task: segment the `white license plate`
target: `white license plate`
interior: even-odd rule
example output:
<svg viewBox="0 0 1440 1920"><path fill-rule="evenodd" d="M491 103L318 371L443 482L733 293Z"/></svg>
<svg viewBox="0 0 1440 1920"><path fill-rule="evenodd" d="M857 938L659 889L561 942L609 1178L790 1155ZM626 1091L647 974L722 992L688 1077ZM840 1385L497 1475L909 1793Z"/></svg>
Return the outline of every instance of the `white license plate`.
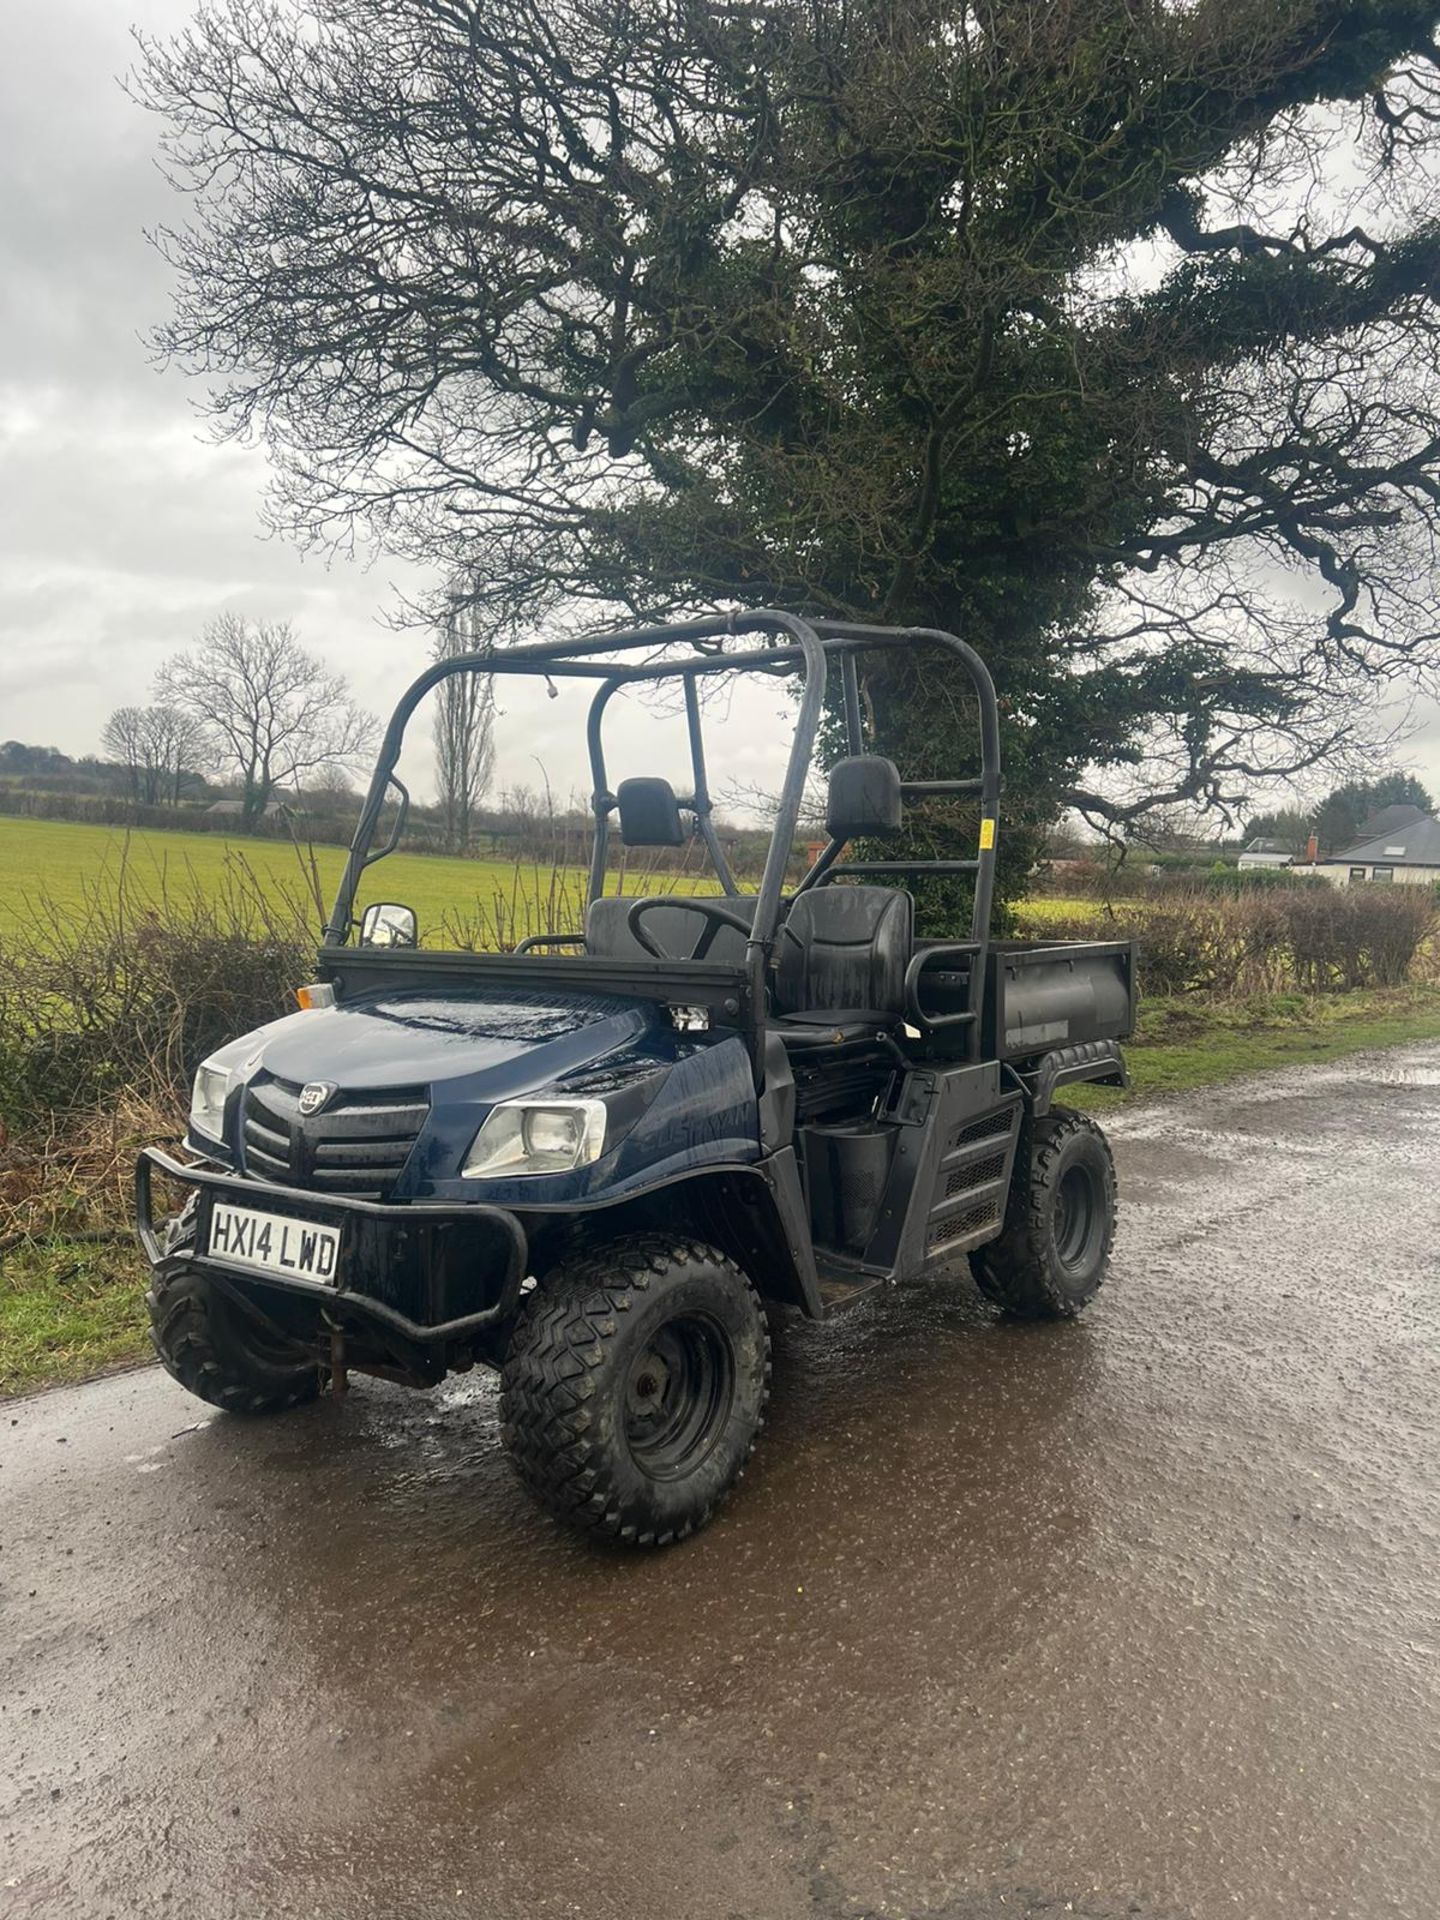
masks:
<svg viewBox="0 0 1440 1920"><path fill-rule="evenodd" d="M333 1285L336 1281L340 1236L338 1229L215 1201L212 1209L208 1245L209 1256L252 1270Z"/></svg>

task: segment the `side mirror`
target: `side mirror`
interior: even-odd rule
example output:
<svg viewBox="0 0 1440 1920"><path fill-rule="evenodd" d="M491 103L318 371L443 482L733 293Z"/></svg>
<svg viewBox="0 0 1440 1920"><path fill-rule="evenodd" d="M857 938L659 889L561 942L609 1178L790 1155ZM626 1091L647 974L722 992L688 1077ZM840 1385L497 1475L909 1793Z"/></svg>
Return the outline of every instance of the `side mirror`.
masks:
<svg viewBox="0 0 1440 1920"><path fill-rule="evenodd" d="M391 903L375 903L365 909L361 922L360 945L393 948L414 948L417 944L417 921L415 911L407 906Z"/></svg>

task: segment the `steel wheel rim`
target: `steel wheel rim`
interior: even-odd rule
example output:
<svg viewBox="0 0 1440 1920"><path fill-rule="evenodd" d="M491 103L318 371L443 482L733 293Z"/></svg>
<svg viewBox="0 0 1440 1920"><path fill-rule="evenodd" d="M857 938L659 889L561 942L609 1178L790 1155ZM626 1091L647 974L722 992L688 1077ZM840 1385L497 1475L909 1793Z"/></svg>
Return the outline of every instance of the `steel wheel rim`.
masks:
<svg viewBox="0 0 1440 1920"><path fill-rule="evenodd" d="M729 1337L709 1315L680 1315L657 1328L630 1367L624 1393L624 1429L627 1446L636 1466L652 1480L676 1480L692 1474L712 1452L728 1420L734 1394L735 1360Z"/></svg>
<svg viewBox="0 0 1440 1920"><path fill-rule="evenodd" d="M1062 1267L1070 1274L1082 1274L1094 1260L1103 1236L1104 1215L1098 1179L1091 1167L1076 1162L1064 1170L1058 1188L1055 1220L1055 1244L1057 1257Z"/></svg>

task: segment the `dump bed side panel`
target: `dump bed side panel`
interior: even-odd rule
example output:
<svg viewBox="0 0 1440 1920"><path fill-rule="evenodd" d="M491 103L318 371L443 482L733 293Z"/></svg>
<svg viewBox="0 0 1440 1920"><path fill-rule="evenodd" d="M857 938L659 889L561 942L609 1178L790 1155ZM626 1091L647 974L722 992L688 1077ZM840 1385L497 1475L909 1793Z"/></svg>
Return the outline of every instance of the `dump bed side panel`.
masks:
<svg viewBox="0 0 1440 1920"><path fill-rule="evenodd" d="M999 946L990 951L986 1001L985 1045L1003 1060L1023 1059L1056 1048L1099 1040L1120 1040L1133 1032L1135 1011L1133 945L1129 942L1108 943L1031 943Z"/></svg>
<svg viewBox="0 0 1440 1920"><path fill-rule="evenodd" d="M1135 1013L1134 952L1131 942L1003 942L993 945L987 957L987 982L981 1056L1013 1061L1027 1059L1052 1050L1100 1040L1119 1040L1132 1033ZM925 969L921 996L928 1011L957 1011L966 1005L966 975L963 965L946 964L938 952L936 966Z"/></svg>

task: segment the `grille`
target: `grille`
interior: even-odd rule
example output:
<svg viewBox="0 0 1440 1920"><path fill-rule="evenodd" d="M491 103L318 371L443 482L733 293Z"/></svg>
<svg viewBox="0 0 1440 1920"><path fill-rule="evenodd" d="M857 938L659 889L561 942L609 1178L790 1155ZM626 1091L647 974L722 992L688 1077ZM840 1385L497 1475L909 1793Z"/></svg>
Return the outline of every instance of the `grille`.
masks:
<svg viewBox="0 0 1440 1920"><path fill-rule="evenodd" d="M962 1147L978 1142L1002 1136L1008 1136L1011 1130L1014 1114L1014 1108L1007 1108L999 1111L958 1131L950 1143L948 1151L952 1152Z"/></svg>
<svg viewBox="0 0 1440 1920"><path fill-rule="evenodd" d="M943 1198L948 1200L988 1182L999 1180L1004 1174L1007 1153L1003 1151L971 1162L951 1172L946 1182Z"/></svg>
<svg viewBox="0 0 1440 1920"><path fill-rule="evenodd" d="M997 1196L968 1209L932 1223L927 1234L926 1253L932 1255L947 1246L994 1226L1001 1218L1001 1199Z"/></svg>
<svg viewBox="0 0 1440 1920"><path fill-rule="evenodd" d="M276 1184L363 1199L385 1200L403 1169L429 1110L423 1088L406 1088L376 1093L354 1092L337 1095L318 1113L307 1117L299 1113L299 1087L278 1079L252 1083L245 1096L243 1131L244 1169L250 1177Z"/></svg>

